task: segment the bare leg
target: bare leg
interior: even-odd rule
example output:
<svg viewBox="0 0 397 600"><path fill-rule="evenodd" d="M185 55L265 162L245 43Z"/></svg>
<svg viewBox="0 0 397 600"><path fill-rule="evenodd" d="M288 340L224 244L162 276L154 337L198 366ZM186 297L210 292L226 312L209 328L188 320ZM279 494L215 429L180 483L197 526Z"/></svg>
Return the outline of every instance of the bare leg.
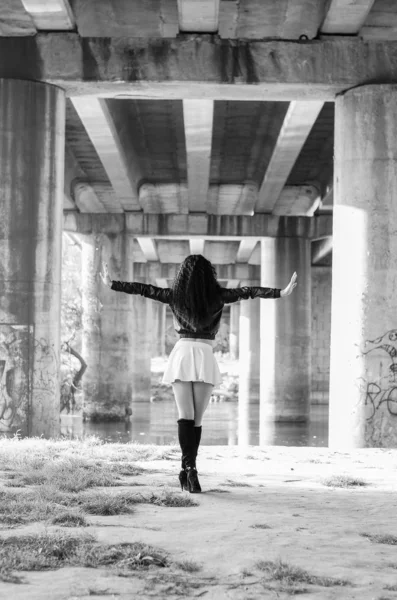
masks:
<svg viewBox="0 0 397 600"><path fill-rule="evenodd" d="M195 415L193 391L192 382L188 382L176 380L172 385L174 394L179 416L179 419L186 419L193 420Z"/></svg>
<svg viewBox="0 0 397 600"><path fill-rule="evenodd" d="M207 409L211 395L213 387L213 385L205 382L192 382L193 393L194 411L194 415L195 427L200 427L202 424L202 420L206 409Z"/></svg>

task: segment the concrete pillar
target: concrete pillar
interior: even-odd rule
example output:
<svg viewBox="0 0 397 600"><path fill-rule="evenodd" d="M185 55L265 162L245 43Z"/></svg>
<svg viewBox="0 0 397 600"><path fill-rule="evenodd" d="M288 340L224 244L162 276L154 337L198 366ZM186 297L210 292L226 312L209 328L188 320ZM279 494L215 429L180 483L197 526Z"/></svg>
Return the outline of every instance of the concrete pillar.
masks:
<svg viewBox="0 0 397 600"><path fill-rule="evenodd" d="M265 287L285 288L295 270L298 275L298 284L291 296L274 300L261 300L261 313L260 326L261 330L260 435L260 443L265 445L269 422L305 422L309 419L311 370L310 359L311 306L310 268L310 240L303 238L264 238L261 243L261 285Z"/></svg>
<svg viewBox="0 0 397 600"><path fill-rule="evenodd" d="M152 357L165 356L165 333L166 311L166 305L159 302L153 301L152 304L152 314L153 316L152 321L153 325L152 329L153 335L153 343L151 353Z"/></svg>
<svg viewBox="0 0 397 600"><path fill-rule="evenodd" d="M132 402L150 402L151 377L152 338L153 334L152 330L153 324L152 310L155 302L140 296L134 296L133 308L134 328L134 348L135 352L134 369L134 375L132 379Z"/></svg>
<svg viewBox="0 0 397 600"><path fill-rule="evenodd" d="M82 354L88 366L82 381L83 393L83 418L95 420L120 420L129 415L133 388L133 380L135 372L134 355L134 346L136 342L136 310L134 313L134 303L136 296L113 291L103 285L99 275L102 261L107 262L112 277L117 280L133 281L132 245L133 238L125 234L111 235L100 234L82 237L82 282L83 328Z"/></svg>
<svg viewBox="0 0 397 600"><path fill-rule="evenodd" d="M239 445L249 445L249 438L250 423L252 420L252 405L259 403L260 376L260 299L254 300L243 300L240 304L239 333L239 385L238 408L238 435ZM250 285L250 282L242 282L242 285Z"/></svg>
<svg viewBox="0 0 397 600"><path fill-rule="evenodd" d="M229 339L229 343L230 357L235 360L239 358L239 330L240 308L240 303L234 303L230 305L230 318Z"/></svg>
<svg viewBox="0 0 397 600"><path fill-rule="evenodd" d="M334 448L370 447L397 447L397 297L396 293L397 285L397 205L396 201L397 177L397 85L365 85L352 90L337 98L335 108L335 164L333 246L330 394L329 445Z"/></svg>
<svg viewBox="0 0 397 600"><path fill-rule="evenodd" d="M65 95L60 88L38 82L0 79L0 325L0 431L12 432L19 429L23 435L51 437L59 434L60 368L60 294L62 238L62 218L65 130Z"/></svg>

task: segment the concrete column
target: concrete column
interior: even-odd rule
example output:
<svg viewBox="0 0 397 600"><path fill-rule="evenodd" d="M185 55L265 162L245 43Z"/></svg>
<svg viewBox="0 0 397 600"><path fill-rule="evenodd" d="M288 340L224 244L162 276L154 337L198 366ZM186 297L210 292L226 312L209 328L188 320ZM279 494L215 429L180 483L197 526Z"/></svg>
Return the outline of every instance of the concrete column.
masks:
<svg viewBox="0 0 397 600"><path fill-rule="evenodd" d="M82 273L83 331L82 354L87 363L87 369L82 380L83 394L83 418L95 420L121 420L130 414L135 369L134 358L134 347L136 343L136 311L134 307L136 296L113 291L103 285L99 275L102 261L107 261L112 278L119 280L133 281L132 245L133 238L125 234L111 235L99 234L82 237Z"/></svg>
<svg viewBox="0 0 397 600"><path fill-rule="evenodd" d="M397 85L369 85L354 89L337 98L335 109L335 163L333 248L330 391L329 445L334 448L369 447L396 447L397 441L397 266L397 205L396 201L397 177Z"/></svg>
<svg viewBox="0 0 397 600"><path fill-rule="evenodd" d="M230 357L235 360L239 358L239 330L240 308L240 303L234 303L230 305L230 318L229 339L229 343Z"/></svg>
<svg viewBox="0 0 397 600"><path fill-rule="evenodd" d="M153 325L153 343L151 353L153 357L161 356L165 356L165 331L166 309L166 305L159 302L153 301L152 304L152 311L153 317L152 321Z"/></svg>
<svg viewBox="0 0 397 600"><path fill-rule="evenodd" d="M239 386L238 409L238 435L239 445L249 445L249 433L252 409L252 405L259 403L260 376L260 299L254 300L243 300L240 304L239 333ZM250 282L242 282L241 285L250 285Z"/></svg>
<svg viewBox="0 0 397 600"><path fill-rule="evenodd" d="M294 271L298 273L298 284L291 296L274 300L261 300L261 332L260 433L260 443L265 445L269 422L305 422L309 419L311 366L310 361L311 304L310 269L310 240L303 238L264 238L261 243L261 272L262 286L284 288L288 283Z"/></svg>
<svg viewBox="0 0 397 600"><path fill-rule="evenodd" d="M0 431L12 432L19 429L23 435L51 437L59 434L60 372L60 294L62 239L62 210L64 169L65 95L60 88L38 82L0 79L0 325Z"/></svg>
<svg viewBox="0 0 397 600"><path fill-rule="evenodd" d="M132 381L132 398L133 402L150 402L151 378L152 339L153 335L152 329L153 325L152 309L155 301L149 300L141 296L134 296L133 310L134 320L134 347L135 351L134 370L134 375Z"/></svg>

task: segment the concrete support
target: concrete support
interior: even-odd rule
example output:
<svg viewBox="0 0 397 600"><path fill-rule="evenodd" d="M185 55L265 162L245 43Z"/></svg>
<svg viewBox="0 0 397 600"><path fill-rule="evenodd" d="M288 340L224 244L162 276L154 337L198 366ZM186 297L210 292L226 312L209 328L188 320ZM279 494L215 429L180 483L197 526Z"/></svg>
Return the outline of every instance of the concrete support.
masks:
<svg viewBox="0 0 397 600"><path fill-rule="evenodd" d="M134 345L136 341L136 315L134 311L134 296L112 291L103 284L99 276L102 260L108 263L111 276L116 280L133 281L133 264L131 259L133 238L127 235L104 235L82 236L83 332L82 354L87 363L87 369L83 378L83 418L95 420L121 420L130 414L135 369L134 356Z"/></svg>
<svg viewBox="0 0 397 600"><path fill-rule="evenodd" d="M62 234L62 209L64 185L65 107L65 93L57 87L32 81L15 80L0 80L0 342L0 431L11 432L17 430L26 435L50 437L59 434L60 366L60 297Z"/></svg>
<svg viewBox="0 0 397 600"><path fill-rule="evenodd" d="M156 301L152 301L152 324L153 342L151 352L151 357L164 356L165 354L165 331L166 309L166 305Z"/></svg>
<svg viewBox="0 0 397 600"><path fill-rule="evenodd" d="M230 305L230 316L229 339L229 345L230 357L235 360L239 358L239 331L240 309L240 303L235 303Z"/></svg>
<svg viewBox="0 0 397 600"><path fill-rule="evenodd" d="M133 384L132 393L132 402L150 402L151 375L152 340L153 336L152 328L153 326L153 316L152 311L155 301L149 300L141 296L134 296L133 312L134 316L134 348L135 352Z"/></svg>
<svg viewBox="0 0 397 600"><path fill-rule="evenodd" d="M261 354L260 363L261 367L260 404L260 443L265 444L268 429L267 425L276 422L307 422L309 415L310 385L310 342L311 320L310 259L310 240L302 238L282 238L274 239L266 238L261 241L262 248L261 285L267 287L285 288L295 270L298 275L298 285L291 296L274 300L261 300Z"/></svg>
<svg viewBox="0 0 397 600"><path fill-rule="evenodd" d="M243 300L240 304L239 335L239 386L238 409L238 435L239 445L248 445L251 415L251 406L259 403L260 379L260 299L253 300ZM250 285L243 281L241 285Z"/></svg>
<svg viewBox="0 0 397 600"><path fill-rule="evenodd" d="M397 321L397 271L395 258L397 254L397 205L395 199L397 184L397 85L370 85L351 90L337 99L335 109L335 155L333 276L331 340L329 445L334 448L371 447L397 447Z"/></svg>

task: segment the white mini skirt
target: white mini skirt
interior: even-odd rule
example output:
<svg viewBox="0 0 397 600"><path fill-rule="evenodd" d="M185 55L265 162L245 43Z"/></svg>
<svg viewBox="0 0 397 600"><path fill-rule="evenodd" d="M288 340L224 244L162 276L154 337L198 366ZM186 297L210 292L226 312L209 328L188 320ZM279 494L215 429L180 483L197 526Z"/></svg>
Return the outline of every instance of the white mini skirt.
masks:
<svg viewBox="0 0 397 600"><path fill-rule="evenodd" d="M188 339L186 338L177 342L170 354L166 368L162 379L162 383L171 384L177 380L184 381L200 381L216 385L222 383L222 377L216 359L214 355L212 346L204 342Z"/></svg>

